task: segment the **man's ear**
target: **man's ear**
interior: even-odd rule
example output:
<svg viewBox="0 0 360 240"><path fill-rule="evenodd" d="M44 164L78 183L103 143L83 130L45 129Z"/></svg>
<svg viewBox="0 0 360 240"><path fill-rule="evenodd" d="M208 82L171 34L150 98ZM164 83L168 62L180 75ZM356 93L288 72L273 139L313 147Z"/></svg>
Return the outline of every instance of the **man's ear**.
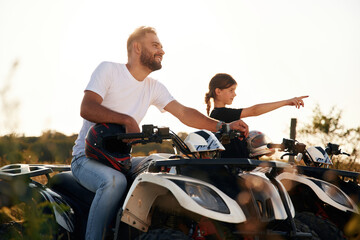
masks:
<svg viewBox="0 0 360 240"><path fill-rule="evenodd" d="M141 54L142 46L140 42L136 41L134 41L133 44L133 49L135 53L140 55Z"/></svg>

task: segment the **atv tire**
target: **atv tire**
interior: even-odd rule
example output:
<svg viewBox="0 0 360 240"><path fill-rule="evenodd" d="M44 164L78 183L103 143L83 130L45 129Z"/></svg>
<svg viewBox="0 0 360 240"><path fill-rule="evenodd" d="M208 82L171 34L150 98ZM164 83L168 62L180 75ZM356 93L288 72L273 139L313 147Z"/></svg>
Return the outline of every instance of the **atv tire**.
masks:
<svg viewBox="0 0 360 240"><path fill-rule="evenodd" d="M183 233L183 232L172 229L165 228L161 228L159 229L149 230L149 231L140 235L137 239L138 240L183 240L188 240L192 239Z"/></svg>
<svg viewBox="0 0 360 240"><path fill-rule="evenodd" d="M306 239L313 240L321 240L321 239L315 231L308 226L308 225L297 219L294 219L297 231L300 232L306 233L310 233L313 235L309 238ZM299 239L301 239L300 237Z"/></svg>
<svg viewBox="0 0 360 240"><path fill-rule="evenodd" d="M316 234L321 238L319 239L328 240L330 239L335 240L341 240L346 239L343 234L341 230L337 228L337 226L328 220L327 219L323 219L320 217L310 212L297 212L295 218L303 223L305 223L311 230L316 232Z"/></svg>
<svg viewBox="0 0 360 240"><path fill-rule="evenodd" d="M290 236L289 234L293 231L291 224L289 221L285 221L281 224L276 227L277 228L271 229L276 232L275 233L274 237L267 237L264 239L281 239L302 240L319 240L321 239L316 232L303 222L295 218L291 220L293 220L296 228L296 234L298 234L298 236ZM281 234L277 235L276 233L278 230ZM288 235L287 237L284 236L284 233L287 233ZM305 236L302 234L308 234L311 236ZM326 239L329 240L331 239Z"/></svg>

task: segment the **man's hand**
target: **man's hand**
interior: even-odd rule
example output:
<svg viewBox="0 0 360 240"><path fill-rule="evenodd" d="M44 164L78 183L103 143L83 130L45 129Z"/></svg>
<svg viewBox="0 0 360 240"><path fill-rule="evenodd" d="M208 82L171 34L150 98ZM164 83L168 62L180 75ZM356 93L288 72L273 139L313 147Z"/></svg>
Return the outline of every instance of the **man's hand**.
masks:
<svg viewBox="0 0 360 240"><path fill-rule="evenodd" d="M249 131L248 125L243 121L241 120L236 120L238 121L234 121L230 123L229 122L230 129L236 130L241 132L241 134L242 132L245 138L248 137Z"/></svg>
<svg viewBox="0 0 360 240"><path fill-rule="evenodd" d="M137 123L134 118L133 118L129 116L128 117L125 124L126 132L127 133L137 133L141 132L139 127Z"/></svg>
<svg viewBox="0 0 360 240"><path fill-rule="evenodd" d="M124 124L126 131L126 133L139 133L141 132L139 127L137 123L133 117L128 116L125 121L126 123ZM123 142L128 143L134 142L135 141L140 139L123 139Z"/></svg>

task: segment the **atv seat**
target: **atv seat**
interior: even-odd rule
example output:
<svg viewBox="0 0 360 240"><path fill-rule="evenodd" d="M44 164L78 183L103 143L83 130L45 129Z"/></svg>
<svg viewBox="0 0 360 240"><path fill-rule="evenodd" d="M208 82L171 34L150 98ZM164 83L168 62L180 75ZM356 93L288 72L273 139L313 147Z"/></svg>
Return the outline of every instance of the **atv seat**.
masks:
<svg viewBox="0 0 360 240"><path fill-rule="evenodd" d="M71 171L65 171L67 172L62 172L55 175L49 180L48 185L51 189L61 194L69 197L72 199L76 199L81 202L86 204L86 205L90 206L94 197L95 193L92 192L87 189L77 182L77 181L73 176Z"/></svg>
<svg viewBox="0 0 360 240"><path fill-rule="evenodd" d="M150 159L146 157L132 157L131 160L131 168L127 174L128 180L134 180L136 177L138 175L146 170L149 164L149 162L153 159Z"/></svg>

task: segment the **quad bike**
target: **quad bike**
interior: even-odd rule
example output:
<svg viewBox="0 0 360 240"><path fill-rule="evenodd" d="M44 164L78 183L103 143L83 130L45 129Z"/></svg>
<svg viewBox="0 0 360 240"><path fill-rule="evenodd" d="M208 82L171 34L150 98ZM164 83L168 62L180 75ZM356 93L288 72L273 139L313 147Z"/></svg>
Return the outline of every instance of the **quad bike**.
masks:
<svg viewBox="0 0 360 240"><path fill-rule="evenodd" d="M324 180L331 183L336 185L348 195L355 203L359 205L360 201L360 190L359 181L360 173L352 171L339 170L332 168L330 170L329 166L333 165L332 157L336 155L343 155L350 156L350 154L343 152L338 144L328 143L325 148L325 149L319 146L313 146L306 148L304 152L299 153L295 159L299 162L302 160L306 166L299 166L298 168L303 174Z"/></svg>
<svg viewBox="0 0 360 240"><path fill-rule="evenodd" d="M340 151L338 145L329 143L325 150L320 147L308 147L304 144L292 139L283 139L282 144L275 144L271 143L267 144L267 148L272 149L276 148L286 153L280 157L282 158L287 155L296 157L296 162L303 160L306 166L295 165L278 172L277 180L281 181L286 188L291 198L296 210L296 217L307 224L323 239L345 239L343 232L346 225L354 216L359 216L359 211L357 206L353 200L357 199L349 197L353 195L359 196L359 186L356 182L360 173L331 169L327 168L328 165L332 164L331 155L347 154ZM358 229L353 231L344 231L349 235L356 235L360 233Z"/></svg>
<svg viewBox="0 0 360 240"><path fill-rule="evenodd" d="M185 142L167 128L161 128L150 125L143 125L141 133L120 133L114 136L118 139L136 139L132 143L146 144L152 142L160 143L164 140L171 139L175 148L183 154L154 154L144 157L133 157L131 170L127 174L129 189L104 239L194 239L198 240L207 239L318 239L316 233L310 231L309 227L294 218L295 210L288 194L281 182L275 178L277 169L284 164L273 162L267 163L265 168L262 161L247 159L215 159L222 146L215 141L210 132L199 131L206 134L191 133ZM43 210L53 217L53 239L83 239L86 226L87 216L94 194L79 184L72 175L69 166L22 164L12 164L0 168L0 183L1 203L8 206L17 202L36 203L46 202L49 207ZM49 179L46 185L41 184L32 178L45 175ZM224 131L225 138L232 135Z"/></svg>

